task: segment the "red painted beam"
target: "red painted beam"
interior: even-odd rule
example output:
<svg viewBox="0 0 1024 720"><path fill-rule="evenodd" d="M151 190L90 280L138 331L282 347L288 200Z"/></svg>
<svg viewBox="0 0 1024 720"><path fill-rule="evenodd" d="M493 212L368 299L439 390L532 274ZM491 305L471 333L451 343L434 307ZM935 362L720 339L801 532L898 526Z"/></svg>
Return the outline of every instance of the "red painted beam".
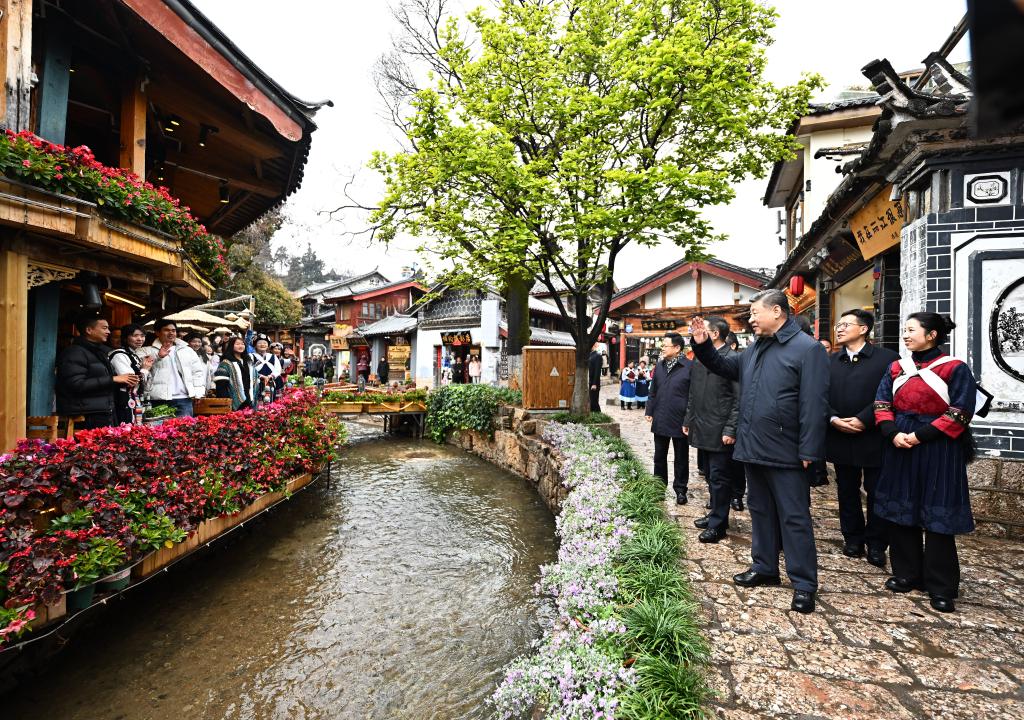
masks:
<svg viewBox="0 0 1024 720"><path fill-rule="evenodd" d="M252 110L267 118L281 136L293 142L302 140L302 127L293 120L275 103L254 85L226 59L189 26L170 8L159 0L121 0L134 12L200 67L223 87Z"/></svg>

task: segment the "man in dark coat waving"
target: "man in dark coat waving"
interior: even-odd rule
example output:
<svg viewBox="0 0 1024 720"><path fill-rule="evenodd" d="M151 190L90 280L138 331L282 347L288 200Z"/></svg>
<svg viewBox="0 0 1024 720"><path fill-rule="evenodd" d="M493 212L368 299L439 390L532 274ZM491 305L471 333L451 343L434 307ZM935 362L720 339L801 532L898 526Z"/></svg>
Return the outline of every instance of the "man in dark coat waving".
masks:
<svg viewBox="0 0 1024 720"><path fill-rule="evenodd" d="M844 312L835 327L839 350L831 355L830 372L829 409L830 422L827 435L827 459L833 463L836 473L840 523L844 539L844 554L850 557L861 557L867 544L868 562L879 567L886 566L887 533L884 528L886 522L874 514L875 490L881 467L883 440L874 420L874 400L880 381L893 362L899 359L897 352L872 345L868 340L874 321L872 314L859 308ZM861 501L861 480L868 498L866 520Z"/></svg>
<svg viewBox="0 0 1024 720"><path fill-rule="evenodd" d="M691 362L681 352L684 340L680 334L672 332L663 337L661 358L655 367L645 414L651 425L655 446L653 474L668 483L667 458L669 443L674 446L674 473L673 486L677 504L684 505L687 501L689 446L683 429L689 394Z"/></svg>
<svg viewBox="0 0 1024 720"><path fill-rule="evenodd" d="M794 589L791 609L805 614L814 611L817 586L817 559L810 512L810 467L824 459L828 401L829 369L825 349L813 338L802 332L789 315L788 299L781 290L766 290L752 297L750 323L757 340L740 356L722 357L710 341L703 319L695 317L690 326L695 357L714 373L739 382L740 405L734 458L747 466L748 506L751 516L753 565L733 578L742 587L780 584L779 551L785 551L786 570Z"/></svg>
<svg viewBox="0 0 1024 720"><path fill-rule="evenodd" d="M733 480L730 472L737 432L739 397L738 383L711 373L700 363L695 363L691 369L690 395L683 428L690 445L704 451L707 458L707 477L711 498L711 510L708 515L695 521L697 527L703 529L698 538L701 543L715 543L725 537L729 522L730 505L733 498ZM710 317L705 322L712 343L719 354L726 358L738 354L725 343L730 327L722 317Z"/></svg>

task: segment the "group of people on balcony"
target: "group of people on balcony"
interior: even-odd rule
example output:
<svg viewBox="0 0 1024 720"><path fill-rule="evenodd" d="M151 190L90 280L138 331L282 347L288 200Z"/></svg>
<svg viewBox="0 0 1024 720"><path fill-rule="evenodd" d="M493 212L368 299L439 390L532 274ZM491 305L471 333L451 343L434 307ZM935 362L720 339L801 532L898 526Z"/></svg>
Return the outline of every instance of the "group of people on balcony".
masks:
<svg viewBox="0 0 1024 720"><path fill-rule="evenodd" d="M895 593L926 592L935 611L953 612L960 585L955 536L974 530L965 469L974 455L969 427L979 389L968 366L942 351L954 323L945 316L923 311L908 316L902 338L910 356L906 358L870 342L873 314L858 308L843 313L835 327L838 348L831 354L791 317L786 294L770 289L752 299L750 324L757 339L743 352L728 346L729 324L721 318L693 318L690 329L693 360L686 358L683 335L669 332L663 339L662 356L653 369L645 412L655 439L654 473L668 483L667 456L669 445L675 445L674 489L678 505L688 503L688 449L691 444L703 452L702 470L710 490L709 513L695 521L701 543L716 543L727 535L730 510L736 508L733 463L743 463L752 530L751 567L733 578L740 587L780 585L779 557L782 552L793 591L792 610L812 613L818 588L817 557L810 507L810 488L821 483L819 469L827 459L835 468L844 554L893 571L884 587ZM638 382L643 368L625 369L622 381ZM862 506L861 489L866 493L867 507Z"/></svg>
<svg viewBox="0 0 1024 720"><path fill-rule="evenodd" d="M61 353L56 365L56 406L59 415L84 418L81 426L86 429L141 422L146 407L169 406L177 417L193 415L193 401L210 395L231 400L232 410L255 408L261 403L272 402L283 390L290 374L300 370L293 351L260 335L255 338L252 352L243 337L237 335L206 337L196 332L180 339L174 320L162 319L155 322L151 336L140 325L130 324L120 328L121 347L111 348L108 343L111 333L108 321L97 314L85 314L76 321L77 336L69 347Z"/></svg>

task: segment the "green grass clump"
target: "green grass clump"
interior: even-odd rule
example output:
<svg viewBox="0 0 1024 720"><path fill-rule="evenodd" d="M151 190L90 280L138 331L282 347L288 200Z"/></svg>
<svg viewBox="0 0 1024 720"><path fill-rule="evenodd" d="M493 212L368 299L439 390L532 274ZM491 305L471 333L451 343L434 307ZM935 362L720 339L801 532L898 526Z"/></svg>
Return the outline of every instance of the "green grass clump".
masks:
<svg viewBox="0 0 1024 720"><path fill-rule="evenodd" d="M653 522L640 524L635 528L634 533L620 548L615 559L622 564L639 563L655 563L669 566L677 563L682 543L681 536L677 526L663 519L658 519Z"/></svg>
<svg viewBox="0 0 1024 720"><path fill-rule="evenodd" d="M622 697L616 717L622 720L700 720L713 716L704 708L710 697L703 666L677 663L663 657L641 655L634 665L637 675L637 685Z"/></svg>

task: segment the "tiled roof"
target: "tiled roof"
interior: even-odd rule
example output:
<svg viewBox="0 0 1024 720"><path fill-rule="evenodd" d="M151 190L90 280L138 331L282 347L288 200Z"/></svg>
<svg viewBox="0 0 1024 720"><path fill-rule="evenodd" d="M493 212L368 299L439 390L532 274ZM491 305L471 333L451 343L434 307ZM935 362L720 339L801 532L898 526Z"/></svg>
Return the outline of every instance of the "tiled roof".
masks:
<svg viewBox="0 0 1024 720"><path fill-rule="evenodd" d="M396 314L382 319L370 324L359 328L358 333L365 337L407 333L417 327L418 321L416 317L400 314Z"/></svg>

